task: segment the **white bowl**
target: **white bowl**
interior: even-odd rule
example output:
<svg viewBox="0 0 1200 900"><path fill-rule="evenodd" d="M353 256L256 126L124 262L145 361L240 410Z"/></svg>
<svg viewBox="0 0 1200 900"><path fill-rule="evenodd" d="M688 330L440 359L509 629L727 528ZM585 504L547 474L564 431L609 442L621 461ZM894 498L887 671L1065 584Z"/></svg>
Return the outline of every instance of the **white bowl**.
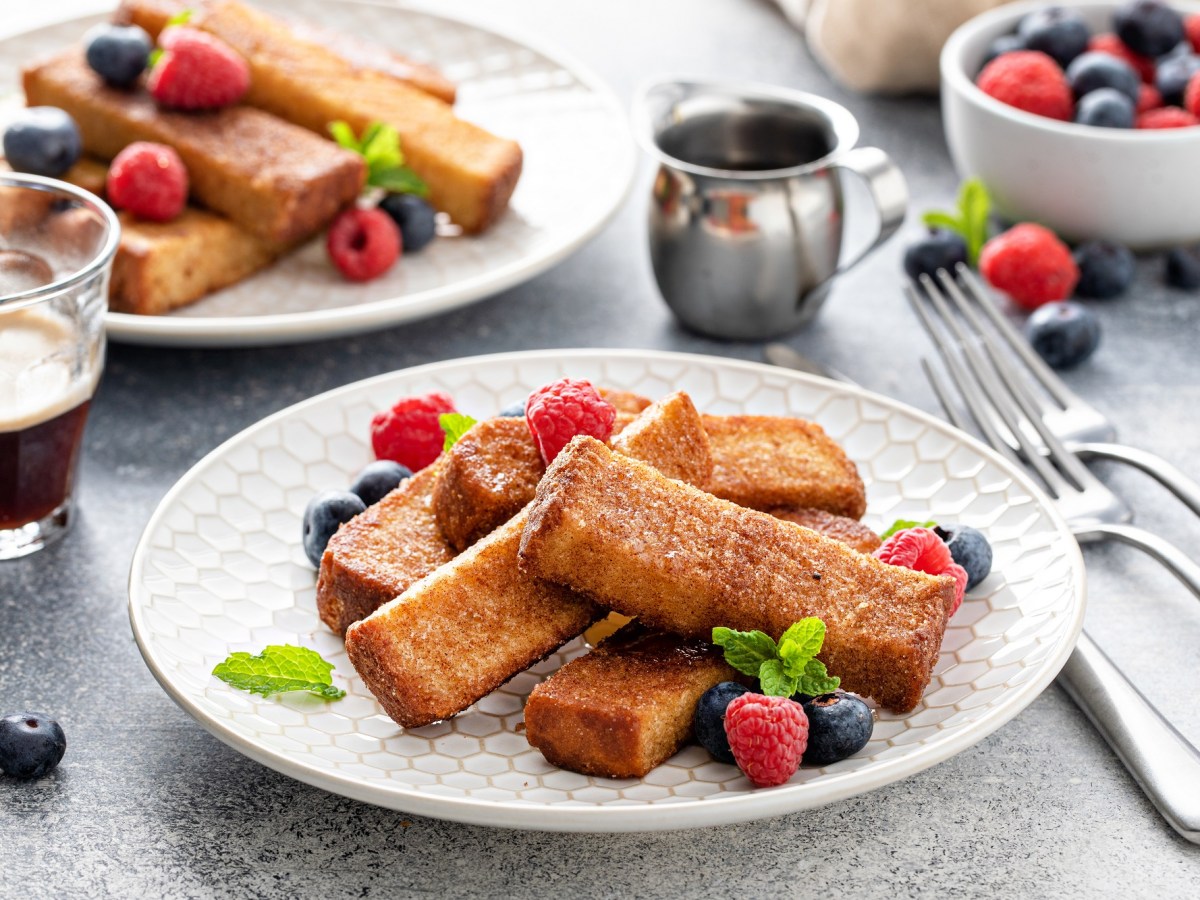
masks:
<svg viewBox="0 0 1200 900"><path fill-rule="evenodd" d="M1157 131L1113 129L1077 125L1027 113L991 98L975 86L974 79L989 44L995 37L1014 31L1020 17L1050 3L1030 2L1002 6L969 20L951 35L940 56L944 130L954 164L963 178L977 176L987 185L999 215L1012 221L1037 221L1069 240L1108 239L1140 250L1200 242L1200 127ZM1057 0L1057 4L1077 8L1095 33L1112 30L1111 14L1121 4ZM1199 2L1176 2L1171 5L1185 13L1200 12Z"/></svg>

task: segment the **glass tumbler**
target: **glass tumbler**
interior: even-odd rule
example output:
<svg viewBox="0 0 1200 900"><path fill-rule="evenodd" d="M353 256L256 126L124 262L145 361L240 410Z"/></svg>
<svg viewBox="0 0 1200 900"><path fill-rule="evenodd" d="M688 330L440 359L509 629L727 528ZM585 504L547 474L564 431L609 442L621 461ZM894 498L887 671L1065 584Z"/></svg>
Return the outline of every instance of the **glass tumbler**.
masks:
<svg viewBox="0 0 1200 900"><path fill-rule="evenodd" d="M0 561L30 554L64 533L72 518L72 495L86 417L104 366L104 325L110 273L119 238L119 222L111 209L92 194L63 182L37 176L0 172Z"/></svg>

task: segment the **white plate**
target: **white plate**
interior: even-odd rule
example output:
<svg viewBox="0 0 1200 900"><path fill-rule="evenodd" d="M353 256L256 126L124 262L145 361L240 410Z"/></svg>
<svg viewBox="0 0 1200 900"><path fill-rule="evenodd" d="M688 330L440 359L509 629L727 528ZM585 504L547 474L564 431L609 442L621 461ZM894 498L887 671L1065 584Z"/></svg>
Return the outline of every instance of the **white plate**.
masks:
<svg viewBox="0 0 1200 900"><path fill-rule="evenodd" d="M517 353L443 362L378 377L325 394L278 413L229 440L194 467L165 497L139 542L130 573L130 611L134 633L149 667L172 698L217 737L255 760L305 782L356 799L413 813L487 825L553 830L622 831L684 828L762 818L846 798L913 774L981 740L1024 708L1056 675L1076 641L1084 611L1084 581L1081 555L1065 524L1026 477L992 451L930 416L861 389L757 364L662 352L582 350ZM920 706L907 715L881 714L871 742L858 756L822 769L802 769L786 786L757 790L732 766L716 763L700 747L689 747L639 781L593 778L553 768L521 733L523 699L538 681L582 648L577 641L450 721L406 732L390 721L357 677L338 638L320 623L315 612L314 573L300 548L301 513L315 491L346 486L371 456L367 432L371 415L403 395L440 389L453 395L462 410L481 418L523 398L530 389L567 374L654 397L683 388L705 412L802 415L820 422L858 464L868 487L868 524L880 529L896 518L958 520L985 530L995 549L995 573L966 600L947 632L933 679ZM259 651L271 642L312 646L335 665L335 681L349 696L328 705L305 694L264 699L234 690L209 675L231 650Z"/></svg>
<svg viewBox="0 0 1200 900"><path fill-rule="evenodd" d="M112 339L131 343L192 346L251 346L319 339L382 328L439 313L485 298L529 279L560 262L598 232L609 221L626 197L636 169L636 154L620 103L594 75L575 63L480 26L430 12L352 0L255 0L256 5L378 43L435 65L459 86L458 115L498 134L518 140L524 151L523 173L506 216L482 236L440 238L419 253L410 254L381 279L357 286L342 279L326 258L323 235L258 275L164 317L110 313L107 332ZM0 40L0 85L17 85L22 64L79 41L88 26L106 17L90 15Z"/></svg>

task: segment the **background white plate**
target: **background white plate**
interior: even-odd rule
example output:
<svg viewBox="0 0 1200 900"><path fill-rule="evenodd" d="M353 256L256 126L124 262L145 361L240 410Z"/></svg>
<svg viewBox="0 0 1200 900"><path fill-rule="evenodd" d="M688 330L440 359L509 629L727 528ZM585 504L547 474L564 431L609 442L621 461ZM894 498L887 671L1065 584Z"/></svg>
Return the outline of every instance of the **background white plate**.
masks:
<svg viewBox="0 0 1200 900"><path fill-rule="evenodd" d="M832 802L911 775L977 742L1019 712L1050 682L1066 660L1082 625L1084 572L1078 547L1063 522L1027 478L985 447L930 416L858 388L751 363L660 352L584 350L517 353L444 362L389 374L333 391L282 411L232 438L195 466L165 497L138 544L129 580L132 628L148 665L168 693L210 732L253 759L300 780L349 797L413 813L481 824L540 829L621 831L683 828L760 818ZM684 388L703 412L800 415L820 422L858 464L869 489L867 523L880 529L896 518L956 520L984 529L995 549L994 573L967 598L948 629L934 676L921 705L907 715L880 714L871 743L857 757L820 769L802 769L786 786L756 790L735 767L714 762L701 747L689 747L642 779L611 780L580 775L551 767L521 734L523 699L537 682L582 648L575 642L450 721L405 732L388 719L357 677L337 636L320 624L315 612L315 575L300 547L301 516L309 498L320 489L344 488L371 457L367 426L373 413L407 394L443 389L457 399L460 410L483 418L524 397L531 389L566 374L653 397ZM331 705L302 694L264 699L233 690L208 673L233 650L257 652L271 642L311 646L336 665L335 680L349 695Z"/></svg>
<svg viewBox="0 0 1200 900"><path fill-rule="evenodd" d="M424 11L355 0L254 0L255 6L371 41L433 64L458 85L458 115L522 144L524 169L506 216L482 236L440 238L419 253L407 255L385 276L364 285L346 283L327 260L322 235L258 275L164 317L110 313L107 333L115 340L141 344L200 346L250 346L313 340L383 328L460 307L518 284L557 264L607 224L627 195L635 172L636 155L623 110L613 94L589 72L525 42L470 23ZM25 63L79 42L88 27L107 16L88 16L0 39L0 93L9 93L9 107L23 102L19 95L20 69Z"/></svg>

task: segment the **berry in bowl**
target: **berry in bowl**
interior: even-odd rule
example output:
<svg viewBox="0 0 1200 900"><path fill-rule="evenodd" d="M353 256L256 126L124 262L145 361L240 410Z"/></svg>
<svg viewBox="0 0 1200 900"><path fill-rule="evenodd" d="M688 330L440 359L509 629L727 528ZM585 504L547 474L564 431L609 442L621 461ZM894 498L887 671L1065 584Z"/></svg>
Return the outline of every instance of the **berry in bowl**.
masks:
<svg viewBox="0 0 1200 900"><path fill-rule="evenodd" d="M1107 240L1144 250L1200 242L1200 181L1188 175L1200 150L1200 2L1193 1L1065 2L1053 4L1039 2L1005 5L966 22L949 38L940 58L945 135L956 167L964 177L979 177L987 186L999 215L1012 221L1039 221L1070 241Z"/></svg>

